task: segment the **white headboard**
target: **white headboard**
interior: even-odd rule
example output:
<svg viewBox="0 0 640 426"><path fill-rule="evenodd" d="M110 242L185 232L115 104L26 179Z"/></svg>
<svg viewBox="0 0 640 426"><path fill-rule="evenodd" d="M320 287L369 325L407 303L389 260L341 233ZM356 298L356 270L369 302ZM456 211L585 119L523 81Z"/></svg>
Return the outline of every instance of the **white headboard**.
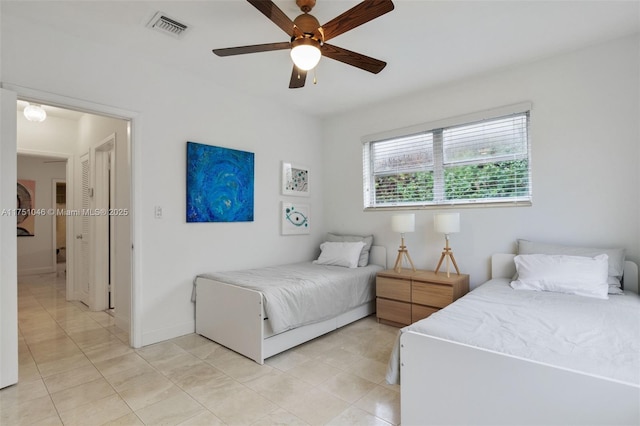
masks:
<svg viewBox="0 0 640 426"><path fill-rule="evenodd" d="M372 245L370 251L369 262L372 264L379 265L387 269L387 260L386 249L384 246L380 246Z"/></svg>
<svg viewBox="0 0 640 426"><path fill-rule="evenodd" d="M515 254L498 253L491 256L491 278L510 278L514 276L516 272L514 260ZM638 267L636 263L629 261L625 261L624 267L623 284L623 289L639 293L638 278Z"/></svg>

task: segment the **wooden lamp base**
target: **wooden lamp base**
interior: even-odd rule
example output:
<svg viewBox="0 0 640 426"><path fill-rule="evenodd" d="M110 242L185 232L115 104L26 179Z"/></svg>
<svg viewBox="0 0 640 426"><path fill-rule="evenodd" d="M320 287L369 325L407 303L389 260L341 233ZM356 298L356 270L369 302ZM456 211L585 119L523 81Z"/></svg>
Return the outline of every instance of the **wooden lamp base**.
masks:
<svg viewBox="0 0 640 426"><path fill-rule="evenodd" d="M411 266L412 271L417 271L414 265L406 247L404 243L404 237L401 238L401 244L398 253L394 268L395 273L399 273L402 268L403 258L407 257L406 258Z"/></svg>
<svg viewBox="0 0 640 426"><path fill-rule="evenodd" d="M458 275L460 275L460 272L452 252L449 246L449 240L447 235L446 238L446 247L444 248L439 261L436 268L435 273L437 274L441 266L444 259L447 258L447 277L450 277L450 268L449 261L451 261L455 268Z"/></svg>

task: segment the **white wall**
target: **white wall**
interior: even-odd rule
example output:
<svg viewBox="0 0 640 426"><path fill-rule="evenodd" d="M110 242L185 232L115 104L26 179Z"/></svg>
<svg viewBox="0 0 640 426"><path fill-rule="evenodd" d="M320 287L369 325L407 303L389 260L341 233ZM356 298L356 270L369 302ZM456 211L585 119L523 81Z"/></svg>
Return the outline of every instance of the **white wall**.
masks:
<svg viewBox="0 0 640 426"><path fill-rule="evenodd" d="M463 272L471 274L472 287L489 278L489 255L494 252L513 252L517 238L581 245L626 247L631 260L640 261L638 157L640 143L639 110L640 67L639 60L640 39L636 36L595 46L553 58L502 70L435 89L417 93L330 118L323 124L325 169L337 172L324 174L325 225L329 231L375 233L374 243L387 246L390 263L394 261L400 237L390 231L391 211L363 212L362 191L362 155L360 138L365 135L526 101L532 101L531 123L533 207L477 208L461 209L461 233L452 235L451 244L458 264ZM433 232L433 215L437 210L416 210L416 232L406 236L406 242L416 267L435 269L445 238Z"/></svg>
<svg viewBox="0 0 640 426"><path fill-rule="evenodd" d="M134 197L135 231L140 240L135 249L138 263L134 265L140 306L141 344L148 344L190 332L194 329L194 309L190 300L193 276L202 272L289 262L312 258L324 232L322 202L322 157L321 130L319 121L280 105L234 92L217 84L215 77L205 80L144 62L124 52L35 26L18 18L6 16L2 17L2 82L137 113L133 143ZM211 223L187 224L185 220L185 170L187 141L197 142L255 152L255 221L248 223ZM312 173L312 195L306 200L311 206L312 231L308 236L280 236L280 209L280 164L282 160L308 165ZM163 219L154 219L154 206L163 206Z"/></svg>
<svg viewBox="0 0 640 426"><path fill-rule="evenodd" d="M16 218L11 215L0 215L0 257L1 261L0 270L0 389L18 382L18 335L17 312L17 255ZM15 93L0 88L0 116L3 122L0 128L0 205L10 207L15 204L16 172L16 148L15 144L16 134L16 98Z"/></svg>
<svg viewBox="0 0 640 426"><path fill-rule="evenodd" d="M46 153L61 154L66 155L75 153L78 137L78 121L52 116L47 117L46 121L40 122L31 122L26 119L23 114L17 114L18 136L18 146L21 152L36 152L39 154Z"/></svg>
<svg viewBox="0 0 640 426"><path fill-rule="evenodd" d="M54 238L55 215L46 214L35 215L34 230L34 236L17 238L17 249L18 275L33 274L52 272L56 272L56 264L54 258ZM66 163L50 163L48 158L18 155L17 162L17 179L35 180L35 204L31 207L39 211L57 208L53 191L53 179L66 181Z"/></svg>

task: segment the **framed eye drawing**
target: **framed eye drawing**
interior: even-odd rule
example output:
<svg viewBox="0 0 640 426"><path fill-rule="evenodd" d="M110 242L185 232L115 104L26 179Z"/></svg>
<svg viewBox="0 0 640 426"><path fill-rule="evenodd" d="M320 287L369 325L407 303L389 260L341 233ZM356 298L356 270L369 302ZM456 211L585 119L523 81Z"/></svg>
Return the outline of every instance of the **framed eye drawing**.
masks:
<svg viewBox="0 0 640 426"><path fill-rule="evenodd" d="M309 216L310 208L308 204L301 204L286 202L282 202L281 215L281 229L282 235L310 234L310 220Z"/></svg>
<svg viewBox="0 0 640 426"><path fill-rule="evenodd" d="M303 196L309 196L309 184L310 172L308 168L304 166L298 165L282 161L282 195Z"/></svg>

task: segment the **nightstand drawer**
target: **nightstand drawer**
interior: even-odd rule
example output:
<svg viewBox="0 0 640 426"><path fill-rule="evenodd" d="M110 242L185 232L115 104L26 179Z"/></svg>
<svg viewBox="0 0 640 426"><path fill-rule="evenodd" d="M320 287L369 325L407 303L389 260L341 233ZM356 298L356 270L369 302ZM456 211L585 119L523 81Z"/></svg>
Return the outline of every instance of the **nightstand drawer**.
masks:
<svg viewBox="0 0 640 426"><path fill-rule="evenodd" d="M417 305L413 304L412 307L412 312L411 319L413 323L429 316L433 313L438 311L440 309L421 305Z"/></svg>
<svg viewBox="0 0 640 426"><path fill-rule="evenodd" d="M414 280L412 288L412 302L416 304L432 306L442 308L453 302L453 290L452 286L415 282Z"/></svg>
<svg viewBox="0 0 640 426"><path fill-rule="evenodd" d="M402 302L380 298L378 296L376 305L378 318L394 322L395 323L403 324L407 325L411 323L411 303Z"/></svg>
<svg viewBox="0 0 640 426"><path fill-rule="evenodd" d="M378 276L376 279L376 296L400 301L409 302L411 301L411 281L407 280L382 277Z"/></svg>

